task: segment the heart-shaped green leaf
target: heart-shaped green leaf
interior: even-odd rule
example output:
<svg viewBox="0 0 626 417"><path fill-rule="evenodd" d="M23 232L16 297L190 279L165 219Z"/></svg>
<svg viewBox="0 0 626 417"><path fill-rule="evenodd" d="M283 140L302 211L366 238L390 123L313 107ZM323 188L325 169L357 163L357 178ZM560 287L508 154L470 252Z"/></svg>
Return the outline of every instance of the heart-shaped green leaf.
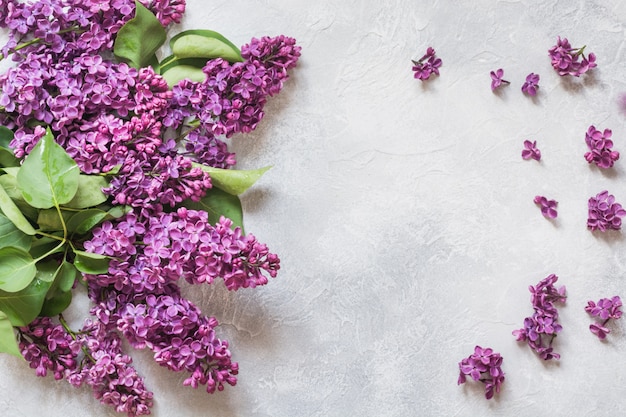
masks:
<svg viewBox="0 0 626 417"><path fill-rule="evenodd" d="M132 67L139 68L146 67L153 61L155 53L158 49L166 41L166 33L164 28L154 14L139 2L135 1L136 10L134 18L130 20L118 31L114 45L114 53L117 58L128 63Z"/></svg>
<svg viewBox="0 0 626 417"><path fill-rule="evenodd" d="M20 230L26 234L31 235L35 235L35 230L30 223L24 216L19 208L7 193L2 185L0 183L0 209L5 216ZM8 176L3 174L0 178Z"/></svg>
<svg viewBox="0 0 626 417"><path fill-rule="evenodd" d="M222 35L217 32L209 30L188 30L179 33L170 40L170 46L173 54L179 58L204 58L208 59L221 58L231 62L239 62L243 61L240 49Z"/></svg>
<svg viewBox="0 0 626 417"><path fill-rule="evenodd" d="M80 172L76 163L54 139L49 128L45 136L38 142L24 161L17 175L18 186L27 203L36 208L51 208L70 202L77 192Z"/></svg>
<svg viewBox="0 0 626 417"><path fill-rule="evenodd" d="M105 177L96 175L88 175L80 174L78 181L78 188L74 198L63 206L78 209L93 207L105 202L108 198L102 191L102 189L108 187L109 183Z"/></svg>
<svg viewBox="0 0 626 417"><path fill-rule="evenodd" d="M104 274L108 272L108 267L110 259L109 257L102 255L78 250L74 250L75 257L74 262L76 269L83 273L96 275L99 274Z"/></svg>
<svg viewBox="0 0 626 417"><path fill-rule="evenodd" d="M22 249L11 247L0 248L0 290L12 293L22 290L32 282L36 274L37 270L34 260L29 253ZM4 310L7 314L9 313L0 306L0 310Z"/></svg>
<svg viewBox="0 0 626 417"><path fill-rule="evenodd" d="M72 233L85 234L102 221L109 216L108 213L98 209L86 209L88 210L83 210L75 214L67 221L67 230Z"/></svg>

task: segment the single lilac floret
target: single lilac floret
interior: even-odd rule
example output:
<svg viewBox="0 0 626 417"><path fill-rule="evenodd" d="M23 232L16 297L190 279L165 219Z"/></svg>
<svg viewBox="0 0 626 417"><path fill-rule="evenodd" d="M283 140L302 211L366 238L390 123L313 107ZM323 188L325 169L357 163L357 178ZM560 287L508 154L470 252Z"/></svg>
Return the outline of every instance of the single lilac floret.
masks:
<svg viewBox="0 0 626 417"><path fill-rule="evenodd" d="M556 208L558 204L558 202L554 200L550 200L543 196L536 196L534 199L534 203L540 206L543 216L551 219L555 219L558 215Z"/></svg>
<svg viewBox="0 0 626 417"><path fill-rule="evenodd" d="M485 397L489 399L493 398L494 394L500 392L503 383L505 379L505 375L501 367L503 360L500 354L495 352L490 348L484 348L476 346L473 354L459 362L459 370L458 385L465 383L467 379L466 376L470 376L474 381L478 381L485 384Z"/></svg>
<svg viewBox="0 0 626 417"><path fill-rule="evenodd" d="M491 87L492 91L494 91L503 84L506 85L510 84L510 82L502 78L504 74L504 70L500 68L495 71L496 72L492 71L490 72L491 80Z"/></svg>
<svg viewBox="0 0 626 417"><path fill-rule="evenodd" d="M539 161L541 158L541 154L540 150L536 147L537 142L535 141L532 142L528 140L524 140L524 149L521 154L523 159L527 160L532 159Z"/></svg>
<svg viewBox="0 0 626 417"><path fill-rule="evenodd" d="M539 85L538 85L540 78L539 74L530 73L526 78L525 82L521 88L522 92L531 96L536 96Z"/></svg>

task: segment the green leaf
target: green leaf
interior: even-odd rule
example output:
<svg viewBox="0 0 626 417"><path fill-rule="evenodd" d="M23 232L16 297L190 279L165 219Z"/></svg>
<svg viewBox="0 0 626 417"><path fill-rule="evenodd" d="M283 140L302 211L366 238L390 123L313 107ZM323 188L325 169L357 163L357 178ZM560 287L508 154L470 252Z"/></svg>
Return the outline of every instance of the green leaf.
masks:
<svg viewBox="0 0 626 417"><path fill-rule="evenodd" d="M222 35L217 32L209 30L188 30L180 33L173 37L170 42L171 49L174 55L179 58L204 58L209 59L222 58L231 62L243 62L240 49Z"/></svg>
<svg viewBox="0 0 626 417"><path fill-rule="evenodd" d="M47 237L43 237L41 238L33 239L32 244L30 250L30 254L35 260L45 255L51 255L55 253L63 252L68 244L60 245L60 240L55 239Z"/></svg>
<svg viewBox="0 0 626 417"><path fill-rule="evenodd" d="M0 248L0 289L9 292L16 292L22 290L31 283L35 277L37 270L34 260L29 253L22 249L11 247Z"/></svg>
<svg viewBox="0 0 626 417"><path fill-rule="evenodd" d="M76 193L72 200L65 204L66 207L78 209L93 207L105 202L108 198L102 191L102 189L108 187L109 183L105 177L96 175L90 175L80 174L78 181L78 188Z"/></svg>
<svg viewBox="0 0 626 417"><path fill-rule="evenodd" d="M156 51L166 41L166 33L164 28L154 14L139 2L135 1L136 10L134 18L129 21L118 31L114 46L114 53L117 58L126 62L133 67L140 68L148 66L152 61Z"/></svg>
<svg viewBox="0 0 626 417"><path fill-rule="evenodd" d="M67 228L70 233L85 234L102 221L109 216L107 212L97 209L86 209L88 210L83 210L73 215L67 222Z"/></svg>
<svg viewBox="0 0 626 417"><path fill-rule="evenodd" d="M40 314L44 316L55 316L63 312L69 305L72 299L72 295L71 290L76 279L78 272L74 266L70 263L65 261L56 269L54 276L54 280L46 295Z"/></svg>
<svg viewBox="0 0 626 417"><path fill-rule="evenodd" d="M206 75L201 68L199 68L189 65L179 65L168 68L168 70L163 72L162 75L165 80L170 88L176 85L181 81L185 79L195 82L201 82L206 79Z"/></svg>
<svg viewBox="0 0 626 417"><path fill-rule="evenodd" d="M37 219L37 223L39 227L39 230L48 232L53 231L63 231L63 224L56 208L49 209L41 210L40 211ZM66 222L76 213L61 210L61 214L63 217L64 222Z"/></svg>
<svg viewBox="0 0 626 417"><path fill-rule="evenodd" d="M26 326L36 318L40 312L47 293L52 283L44 281L39 279L35 279L25 288L18 292L10 292L0 291L0 310L5 313L13 326Z"/></svg>
<svg viewBox="0 0 626 417"><path fill-rule="evenodd" d="M4 126L0 126L0 147L7 149L10 149L10 143L13 139L14 135L13 131L8 128Z"/></svg>
<svg viewBox="0 0 626 417"><path fill-rule="evenodd" d="M38 210L32 207L25 201L17 184L16 176L10 173L7 175L0 175L0 184L17 207L23 216L33 221L36 221L38 214ZM4 168L4 170L8 172L9 168Z"/></svg>
<svg viewBox="0 0 626 417"><path fill-rule="evenodd" d="M246 191L251 186L268 170L272 167L270 166L254 170L246 170L224 169L211 167L197 163L193 163L193 167L198 167L210 174L213 185L230 194L239 195Z"/></svg>
<svg viewBox="0 0 626 417"><path fill-rule="evenodd" d="M18 167L20 164L19 160L16 158L11 150L1 147L0 148L0 166L5 167Z"/></svg>
<svg viewBox="0 0 626 417"><path fill-rule="evenodd" d="M18 186L27 203L36 208L51 208L70 202L78 190L79 169L76 163L54 139L49 128L46 134L35 146L31 152L25 159L17 175Z"/></svg>
<svg viewBox="0 0 626 417"><path fill-rule="evenodd" d="M104 274L108 272L108 267L110 258L106 256L78 250L74 250L75 255L74 264L77 270L84 273L96 275L99 274Z"/></svg>
<svg viewBox="0 0 626 417"><path fill-rule="evenodd" d="M0 183L0 209L5 216L21 231L29 235L35 235L35 230L30 223L24 216L21 211L5 190L4 188ZM0 178L7 176L3 174Z"/></svg>
<svg viewBox="0 0 626 417"><path fill-rule="evenodd" d="M244 233L243 220L243 211L239 197L228 193L222 190L214 188L208 191L205 197L197 202L187 201L182 204L189 209L202 210L208 212L208 219L211 224L216 224L221 216L227 217L233 221L232 227L240 227Z"/></svg>
<svg viewBox="0 0 626 417"><path fill-rule="evenodd" d="M0 352L10 354L19 358L24 359L20 352L19 346L17 342L16 335L13 326L10 321L8 317L4 312L0 311Z"/></svg>
<svg viewBox="0 0 626 417"><path fill-rule="evenodd" d="M33 238L19 230L8 218L0 214L0 248L7 247L14 247L22 249L26 251L30 250L31 243Z"/></svg>

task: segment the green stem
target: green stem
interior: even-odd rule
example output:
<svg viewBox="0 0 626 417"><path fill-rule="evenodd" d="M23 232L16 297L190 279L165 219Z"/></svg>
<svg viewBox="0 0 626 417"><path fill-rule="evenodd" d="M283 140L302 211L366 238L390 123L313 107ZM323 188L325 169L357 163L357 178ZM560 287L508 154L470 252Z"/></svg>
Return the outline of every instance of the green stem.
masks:
<svg viewBox="0 0 626 417"><path fill-rule="evenodd" d="M25 42L18 45L10 51L13 53L17 52L20 50L37 43L45 41L43 40L45 39L37 37ZM65 29L60 30L57 34L63 34L71 32L83 32L87 29L83 29L78 26L72 26L72 27ZM0 62L7 57L2 53L0 53Z"/></svg>

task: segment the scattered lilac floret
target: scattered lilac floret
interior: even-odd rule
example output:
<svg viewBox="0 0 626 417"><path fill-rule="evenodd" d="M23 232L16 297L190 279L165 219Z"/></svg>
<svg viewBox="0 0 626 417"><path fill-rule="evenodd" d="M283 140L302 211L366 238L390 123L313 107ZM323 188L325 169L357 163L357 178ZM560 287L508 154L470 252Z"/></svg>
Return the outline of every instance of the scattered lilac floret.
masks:
<svg viewBox="0 0 626 417"><path fill-rule="evenodd" d="M534 199L534 203L540 206L543 216L547 218L554 219L556 218L558 214L556 209L558 202L554 200L550 200L543 196L536 196Z"/></svg>
<svg viewBox="0 0 626 417"><path fill-rule="evenodd" d="M588 213L587 228L593 231L598 230L603 232L610 230L620 230L622 222L621 218L626 216L626 210L623 209L621 204L615 202L615 197L605 190L593 197L589 198L588 203Z"/></svg>
<svg viewBox="0 0 626 417"><path fill-rule="evenodd" d="M414 72L414 78L419 79L423 81L428 80L432 74L439 75L439 68L442 64L442 60L436 56L436 52L432 47L428 47L425 55L421 57L418 61L412 60L413 65L412 69Z"/></svg>
<svg viewBox="0 0 626 417"><path fill-rule="evenodd" d="M527 160L532 159L539 161L541 158L541 153L539 149L537 148L536 143L538 142L534 141L532 142L528 140L524 140L524 149L521 154L523 159Z"/></svg>
<svg viewBox="0 0 626 417"><path fill-rule="evenodd" d="M462 384L466 382L466 376L470 376L475 381L479 381L485 384L485 397L489 399L493 398L494 394L500 392L501 387L505 379L504 373L501 368L503 360L500 354L495 352L490 348L484 348L476 346L473 354L459 362L459 372L458 385Z"/></svg>
<svg viewBox="0 0 626 417"><path fill-rule="evenodd" d="M525 82L521 88L522 92L531 96L536 96L539 85L538 85L540 78L539 74L530 73L526 78Z"/></svg>
<svg viewBox="0 0 626 417"><path fill-rule="evenodd" d="M558 322L558 312L554 304L558 302L564 303L566 299L566 287L562 286L558 288L554 285L558 278L555 274L552 274L539 282L536 286L529 286L531 297L532 306L535 311L533 315L525 318L523 328L513 331L512 334L516 337L517 341L524 341L544 360L559 359L561 355L553 351L552 344L558 333L562 330L562 326Z"/></svg>
<svg viewBox="0 0 626 417"><path fill-rule="evenodd" d="M492 71L490 72L491 80L491 87L492 91L494 91L502 85L506 85L511 83L508 81L503 79L504 72L501 68L494 71L496 72Z"/></svg>
<svg viewBox="0 0 626 417"><path fill-rule="evenodd" d="M612 149L613 145L613 141L611 140L612 132L610 129L605 129L603 132L595 128L595 126L591 125L586 134L585 140L589 150L584 156L588 163L595 163L600 168L611 168L620 157L620 153Z"/></svg>
<svg viewBox="0 0 626 417"><path fill-rule="evenodd" d="M610 332L610 330L606 326L611 319L618 320L622 315L622 302L619 296L614 296L611 298L602 298L596 303L591 300L588 301L588 305L584 308L591 316L600 318L603 321L594 323L590 325L590 331L600 339L605 339Z"/></svg>
<svg viewBox="0 0 626 417"><path fill-rule="evenodd" d="M569 75L578 77L591 69L597 67L595 53L589 53L587 57L585 57L584 52L585 46L578 48L572 48L567 38L557 37L557 44L552 47L548 52L551 59L551 63L553 67L559 75L564 76Z"/></svg>

